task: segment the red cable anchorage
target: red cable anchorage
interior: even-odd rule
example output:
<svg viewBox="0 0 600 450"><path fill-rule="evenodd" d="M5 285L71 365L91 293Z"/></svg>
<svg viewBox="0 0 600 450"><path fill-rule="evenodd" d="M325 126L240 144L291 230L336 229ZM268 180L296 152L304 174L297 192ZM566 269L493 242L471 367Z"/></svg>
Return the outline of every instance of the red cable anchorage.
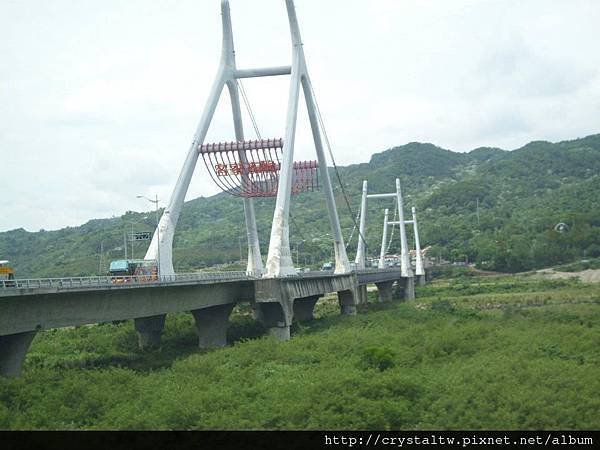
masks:
<svg viewBox="0 0 600 450"><path fill-rule="evenodd" d="M199 151L214 182L224 191L232 195L246 197L272 197L277 195L280 168L281 170L280 155L283 150L283 139L262 139L261 140L204 144L199 147ZM318 174L318 161L293 162L292 194L319 189Z"/></svg>

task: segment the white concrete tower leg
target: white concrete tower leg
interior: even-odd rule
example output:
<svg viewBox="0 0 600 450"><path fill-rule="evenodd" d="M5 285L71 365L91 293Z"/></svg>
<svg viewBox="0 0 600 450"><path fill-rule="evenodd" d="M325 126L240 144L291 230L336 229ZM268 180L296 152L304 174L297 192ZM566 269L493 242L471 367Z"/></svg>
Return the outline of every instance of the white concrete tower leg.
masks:
<svg viewBox="0 0 600 450"><path fill-rule="evenodd" d="M425 274L424 269L421 252L417 221L416 214L416 208L412 207L413 226L415 239L416 264L415 265L415 274L418 276L422 276Z"/></svg>
<svg viewBox="0 0 600 450"><path fill-rule="evenodd" d="M404 215L404 207L401 189L400 180L396 178L397 204L398 214L401 245L401 277L413 277L413 273L410 260L408 246Z"/></svg>
<svg viewBox="0 0 600 450"><path fill-rule="evenodd" d="M366 231L367 202L368 188L368 184L367 180L364 180L362 189L361 208L358 242L355 262L356 264L356 268L360 270L365 269L366 257L366 244L364 240Z"/></svg>
<svg viewBox="0 0 600 450"><path fill-rule="evenodd" d="M384 213L384 217L382 237L382 241L380 253L380 257L378 267L380 269L386 268L385 259L386 250L387 242L387 234L388 224L389 210L385 209Z"/></svg>
<svg viewBox="0 0 600 450"><path fill-rule="evenodd" d="M174 275L174 271L172 259L172 247L175 230L185 198L198 158L198 146L202 144L205 137L224 85L223 72L220 70L214 83L201 120L195 134L187 156L168 204L160 219L157 232L155 232L144 259L157 260L160 253L160 276ZM160 235L160 244L157 242ZM157 246L160 245L160 252Z"/></svg>
<svg viewBox="0 0 600 450"><path fill-rule="evenodd" d="M291 275L296 275L291 256L289 241L289 214L292 178L293 174L293 157L300 79L297 57L295 55L293 64L288 104L287 122L278 190L272 225L266 267L266 277L277 277Z"/></svg>
<svg viewBox="0 0 600 450"><path fill-rule="evenodd" d="M305 72L301 39L293 1L286 0L292 43L292 62L285 136L278 190L270 238L266 267L266 276L271 278L297 274L292 261L289 242L289 213L293 168L294 146L301 75Z"/></svg>
<svg viewBox="0 0 600 450"><path fill-rule="evenodd" d="M339 274L351 272L351 268L344 243L336 205L330 178L327 166L327 160L323 148L316 108L316 104L308 75L306 73L301 79L310 123L318 159L319 168L328 210L332 236L334 241L335 268L334 273Z"/></svg>
<svg viewBox="0 0 600 450"><path fill-rule="evenodd" d="M176 227L190 182L198 159L198 148L203 142L205 138L224 86L227 79L231 78L231 66L230 61L233 50L229 4L227 0L222 0L221 4L223 32L221 62L200 121L196 129L190 148L168 204L159 222L158 229L155 233L146 254L144 259L157 259L160 254L160 276L166 276L174 274L172 258L172 249L173 239Z"/></svg>
<svg viewBox="0 0 600 450"><path fill-rule="evenodd" d="M261 276L264 270L260 252L260 248L257 229L253 202L252 198L243 198L248 245L247 274L251 276ZM239 97L238 87L236 81L232 79L227 81L227 86L230 94L236 139L239 142L244 141L244 134ZM245 152L241 151L238 154L241 163L245 167L247 163ZM242 176L242 184L247 183L247 175Z"/></svg>

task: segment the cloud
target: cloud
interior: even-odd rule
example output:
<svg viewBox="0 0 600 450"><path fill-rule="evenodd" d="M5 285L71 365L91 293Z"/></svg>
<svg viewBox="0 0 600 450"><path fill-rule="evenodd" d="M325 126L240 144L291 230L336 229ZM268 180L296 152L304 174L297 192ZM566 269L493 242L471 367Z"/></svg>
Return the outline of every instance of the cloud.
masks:
<svg viewBox="0 0 600 450"><path fill-rule="evenodd" d="M168 201L207 98L220 56L220 23L218 2L158 2L109 0L99 3L39 0L26 3L2 2L0 8L2 66L0 70L0 187L12 203L2 205L0 228L50 229L80 224L94 217L109 217L130 210L149 210L152 206L134 197L139 194L160 197L162 206ZM415 0L341 1L295 0L310 72L338 165L369 161L370 154L411 141L427 141L451 150L466 151L483 145L514 149L532 140L564 140L597 132L600 115L600 55L596 48L600 4L593 0L563 2L531 1ZM290 63L289 33L284 3L279 0L231 1L238 67L258 67ZM288 77L243 81L263 137L284 136ZM206 141L231 140L234 136L227 94L223 95ZM314 159L314 150L303 104L300 106L295 159ZM200 161L186 198L218 192ZM255 134L244 110L246 137L253 138Z"/></svg>

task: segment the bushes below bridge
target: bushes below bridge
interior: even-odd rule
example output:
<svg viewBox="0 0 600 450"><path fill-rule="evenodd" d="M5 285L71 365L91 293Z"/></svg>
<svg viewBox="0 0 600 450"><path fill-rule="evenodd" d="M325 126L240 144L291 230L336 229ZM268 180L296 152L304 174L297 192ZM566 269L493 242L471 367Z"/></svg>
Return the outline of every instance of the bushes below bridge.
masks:
<svg viewBox="0 0 600 450"><path fill-rule="evenodd" d="M432 284L420 290L415 303L371 304L369 313L351 317L340 317L334 299L320 300L315 321L295 325L293 340L283 343L262 335L263 330L253 322L248 307L236 309L229 335L232 347L199 353L190 315L168 316L161 352L141 353L136 349L136 337L131 322L40 333L34 342L21 379L0 379L0 429L415 429L509 429L600 428L598 408L600 352L596 343L600 321L600 287L573 283L551 284L516 278L491 279L473 278L466 289L456 289L464 280Z"/></svg>

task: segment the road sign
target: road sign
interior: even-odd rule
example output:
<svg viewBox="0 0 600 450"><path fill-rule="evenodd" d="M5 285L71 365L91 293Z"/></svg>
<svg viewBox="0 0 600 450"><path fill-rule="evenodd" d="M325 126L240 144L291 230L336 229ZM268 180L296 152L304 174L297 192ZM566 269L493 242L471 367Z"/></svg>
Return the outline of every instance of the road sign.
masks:
<svg viewBox="0 0 600 450"><path fill-rule="evenodd" d="M129 239L131 241L140 241L151 240L152 236L152 232L134 232L136 233L131 233Z"/></svg>

